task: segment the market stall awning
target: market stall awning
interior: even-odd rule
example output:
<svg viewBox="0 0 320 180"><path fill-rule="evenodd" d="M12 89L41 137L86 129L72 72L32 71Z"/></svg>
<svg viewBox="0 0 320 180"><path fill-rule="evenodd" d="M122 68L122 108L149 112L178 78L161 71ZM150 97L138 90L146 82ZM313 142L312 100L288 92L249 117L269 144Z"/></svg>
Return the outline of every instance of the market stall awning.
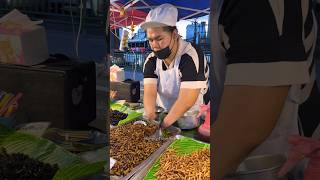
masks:
<svg viewBox="0 0 320 180"><path fill-rule="evenodd" d="M125 5L118 2L116 2L111 5L110 8L110 25L111 29L113 29L121 27L127 27L132 25L137 25L144 21L146 16L147 16L147 12L141 11L142 10L137 10L133 8L128 8L124 9Z"/></svg>
<svg viewBox="0 0 320 180"><path fill-rule="evenodd" d="M150 10L156 7L161 4L168 3L175 5L178 9L178 20L182 20L187 19L199 17L207 15L210 13L210 0L202 0L201 3L197 0L138 0L111 0L110 11L110 24L111 28L126 27L132 25L138 25L145 20L145 18Z"/></svg>

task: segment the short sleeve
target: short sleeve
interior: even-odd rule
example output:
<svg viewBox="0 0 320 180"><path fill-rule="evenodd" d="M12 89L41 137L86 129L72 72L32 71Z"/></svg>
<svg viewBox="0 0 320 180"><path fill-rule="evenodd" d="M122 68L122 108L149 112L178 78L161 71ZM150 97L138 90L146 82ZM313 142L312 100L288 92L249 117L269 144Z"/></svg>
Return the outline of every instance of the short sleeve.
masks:
<svg viewBox="0 0 320 180"><path fill-rule="evenodd" d="M312 65L312 53L314 46L315 33L314 31L311 11L307 11L300 3L294 3L290 1L283 1L276 3L278 1L250 2L245 2L239 3L235 0L231 0L224 4L219 21L219 29L221 33L222 45L225 49L225 56L227 61L225 85L247 85L276 86L308 83L310 80L310 68ZM238 9L244 8L247 11L230 11L234 3L238 3Z"/></svg>
<svg viewBox="0 0 320 180"><path fill-rule="evenodd" d="M149 55L146 60L144 64L143 70L144 80L144 84L157 84L157 81L158 77L155 71L156 71L156 66L157 58L155 56Z"/></svg>
<svg viewBox="0 0 320 180"><path fill-rule="evenodd" d="M182 55L181 58L179 67L181 80L181 88L189 88L194 89L203 88L207 88L207 82L208 78L209 70L206 60L203 54L198 54L196 50L193 48L187 53Z"/></svg>

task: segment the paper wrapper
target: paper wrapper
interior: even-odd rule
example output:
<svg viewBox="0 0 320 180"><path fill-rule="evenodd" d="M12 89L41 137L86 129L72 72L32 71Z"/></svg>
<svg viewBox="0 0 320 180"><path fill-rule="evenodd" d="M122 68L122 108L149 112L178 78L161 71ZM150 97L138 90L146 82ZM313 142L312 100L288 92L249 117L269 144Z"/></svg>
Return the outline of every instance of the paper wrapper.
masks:
<svg viewBox="0 0 320 180"><path fill-rule="evenodd" d="M123 69L123 68L118 67L117 65L114 65L110 67L110 81L115 82L121 82L125 80L125 73Z"/></svg>
<svg viewBox="0 0 320 180"><path fill-rule="evenodd" d="M43 22L41 21L32 21L25 15L15 9L0 19L0 62L13 64L30 65L34 65L42 62L46 60L49 56L48 50L47 46L46 35L44 28L37 25Z"/></svg>

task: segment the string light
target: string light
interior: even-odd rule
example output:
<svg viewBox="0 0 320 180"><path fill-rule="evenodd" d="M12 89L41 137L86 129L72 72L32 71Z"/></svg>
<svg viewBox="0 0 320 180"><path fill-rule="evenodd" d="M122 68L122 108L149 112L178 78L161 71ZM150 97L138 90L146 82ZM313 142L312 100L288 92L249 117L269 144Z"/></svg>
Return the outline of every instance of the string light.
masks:
<svg viewBox="0 0 320 180"><path fill-rule="evenodd" d="M134 28L133 15L133 3L131 3L131 28L132 34L134 32Z"/></svg>
<svg viewBox="0 0 320 180"><path fill-rule="evenodd" d="M125 11L124 7L121 7L119 11L120 13L120 17L124 17L125 15Z"/></svg>
<svg viewBox="0 0 320 180"><path fill-rule="evenodd" d="M131 24L131 28L132 34L134 32L134 28L135 26L133 22L133 20L132 20Z"/></svg>

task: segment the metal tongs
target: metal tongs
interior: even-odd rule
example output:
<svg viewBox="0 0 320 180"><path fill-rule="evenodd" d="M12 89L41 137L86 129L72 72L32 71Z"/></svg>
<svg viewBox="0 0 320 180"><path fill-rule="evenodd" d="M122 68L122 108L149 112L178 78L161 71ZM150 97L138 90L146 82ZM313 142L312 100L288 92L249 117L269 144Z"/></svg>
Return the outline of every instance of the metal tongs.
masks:
<svg viewBox="0 0 320 180"><path fill-rule="evenodd" d="M158 135L160 139L164 139L165 138L164 135L163 130L165 129L162 129L161 125L167 113L162 109L160 110L161 111L157 110L157 117L159 124L159 128Z"/></svg>
<svg viewBox="0 0 320 180"><path fill-rule="evenodd" d="M165 138L163 136L162 128L161 125L163 121L163 118L160 118L159 123L159 129L158 133L159 131L158 135L160 139L161 139Z"/></svg>

